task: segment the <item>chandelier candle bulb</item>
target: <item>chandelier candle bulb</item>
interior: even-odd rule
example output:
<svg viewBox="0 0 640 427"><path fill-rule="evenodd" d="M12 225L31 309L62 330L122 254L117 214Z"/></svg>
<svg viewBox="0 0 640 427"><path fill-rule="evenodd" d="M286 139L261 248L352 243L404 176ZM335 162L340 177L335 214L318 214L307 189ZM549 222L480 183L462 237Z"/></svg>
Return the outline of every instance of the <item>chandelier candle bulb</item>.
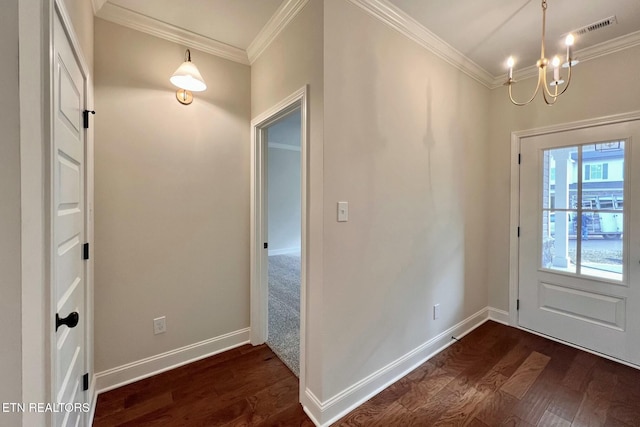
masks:
<svg viewBox="0 0 640 427"><path fill-rule="evenodd" d="M509 69L508 74L508 78L511 79L512 79L513 75L513 68L515 64L514 58L513 57L509 57L507 61L507 65Z"/></svg>
<svg viewBox="0 0 640 427"><path fill-rule="evenodd" d="M571 63L571 47L574 43L575 39L573 35L572 34L568 34L565 40L566 48L567 46L566 59L567 63Z"/></svg>
<svg viewBox="0 0 640 427"><path fill-rule="evenodd" d="M552 63L554 67L554 81L557 82L560 80L559 71L560 60L558 56L555 56Z"/></svg>

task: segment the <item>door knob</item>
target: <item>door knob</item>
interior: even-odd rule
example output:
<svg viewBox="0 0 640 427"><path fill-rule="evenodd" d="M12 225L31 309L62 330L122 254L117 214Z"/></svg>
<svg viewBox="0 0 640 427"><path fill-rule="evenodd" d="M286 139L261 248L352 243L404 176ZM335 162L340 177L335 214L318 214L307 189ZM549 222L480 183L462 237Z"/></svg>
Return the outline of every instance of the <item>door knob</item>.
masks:
<svg viewBox="0 0 640 427"><path fill-rule="evenodd" d="M78 312L73 312L68 315L68 316L64 318L60 318L58 314L56 312L56 329L55 327L56 332L61 325L65 325L70 328L72 328L76 327L79 321L79 316Z"/></svg>

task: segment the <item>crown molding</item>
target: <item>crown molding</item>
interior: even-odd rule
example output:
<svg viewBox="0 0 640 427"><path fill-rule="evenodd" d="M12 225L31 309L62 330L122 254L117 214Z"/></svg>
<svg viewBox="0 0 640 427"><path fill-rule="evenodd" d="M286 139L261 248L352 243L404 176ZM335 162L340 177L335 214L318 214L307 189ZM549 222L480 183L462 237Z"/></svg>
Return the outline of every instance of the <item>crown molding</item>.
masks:
<svg viewBox="0 0 640 427"><path fill-rule="evenodd" d="M494 76L440 38L399 8L387 0L348 0L385 24L409 38L475 80L487 87L491 86L494 80Z"/></svg>
<svg viewBox="0 0 640 427"><path fill-rule="evenodd" d="M94 7L103 2L102 6L96 14L99 18L173 42L177 43L226 59L243 64L249 65L249 61L244 50L225 44L215 40L149 17L147 16L102 0L93 0Z"/></svg>
<svg viewBox="0 0 640 427"><path fill-rule="evenodd" d="M580 60L585 61L598 58L603 56L621 51L626 49L635 47L640 45L640 30L602 43L578 51L576 57Z"/></svg>
<svg viewBox="0 0 640 427"><path fill-rule="evenodd" d="M284 29L297 15L304 7L308 2L308 0L287 0L283 2L247 48L247 55L250 63L253 64L267 48Z"/></svg>

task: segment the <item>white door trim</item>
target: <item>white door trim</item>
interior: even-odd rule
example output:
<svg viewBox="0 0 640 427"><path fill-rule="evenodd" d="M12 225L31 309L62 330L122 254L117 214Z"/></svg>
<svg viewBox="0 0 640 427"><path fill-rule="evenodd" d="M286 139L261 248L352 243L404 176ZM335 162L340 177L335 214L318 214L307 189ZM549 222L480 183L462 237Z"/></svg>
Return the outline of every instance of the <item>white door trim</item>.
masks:
<svg viewBox="0 0 640 427"><path fill-rule="evenodd" d="M265 183L265 172L263 168L265 152L261 135L264 128L294 109L300 108L301 116L301 279L300 306L300 366L299 379L301 400L306 386L306 315L308 235L308 148L308 85L290 95L251 121L251 215L250 252L250 309L251 344L256 345L263 344L267 339L268 313L268 299L266 278L267 266L264 261L266 252L263 246L267 229L265 219L263 190Z"/></svg>
<svg viewBox="0 0 640 427"><path fill-rule="evenodd" d="M521 141L523 138L604 125L640 120L640 110L631 112L578 121L519 131L511 132L511 157L510 202L510 239L509 248L510 252L509 267L509 324L518 328L518 317L517 306L519 279L519 242L518 237L520 194L520 177L519 158Z"/></svg>

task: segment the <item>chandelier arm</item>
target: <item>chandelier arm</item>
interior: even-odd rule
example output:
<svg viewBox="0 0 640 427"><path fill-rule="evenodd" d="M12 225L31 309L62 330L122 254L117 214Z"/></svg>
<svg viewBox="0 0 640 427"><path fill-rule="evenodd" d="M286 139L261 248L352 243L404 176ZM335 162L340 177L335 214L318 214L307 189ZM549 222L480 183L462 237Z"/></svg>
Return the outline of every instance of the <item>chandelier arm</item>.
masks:
<svg viewBox="0 0 640 427"><path fill-rule="evenodd" d="M554 105L557 100L558 96L555 96L551 94L547 95L547 91L543 91L543 98L544 102L548 105Z"/></svg>
<svg viewBox="0 0 640 427"><path fill-rule="evenodd" d="M554 95L549 91L548 86L546 75L546 69L541 69L542 76L544 89L543 90L543 99L546 104L550 106L554 104L557 100L558 96L558 87L559 86L555 85Z"/></svg>
<svg viewBox="0 0 640 427"><path fill-rule="evenodd" d="M546 95L545 97L545 101L549 105L551 105L555 103L556 99L566 92L569 86L571 79L571 71L570 69L568 75L567 80L567 84L564 88L559 94L558 91L558 85L555 85L555 93L553 94L549 91L545 91L549 98L553 98L553 102L548 102ZM545 79L544 83L545 89L548 87L546 79L546 73L545 75Z"/></svg>
<svg viewBox="0 0 640 427"><path fill-rule="evenodd" d="M543 81L544 91L545 95L551 98L554 98L554 103L556 98L561 95L559 94L558 93L558 85L555 85L555 89L553 94L548 88L548 85L546 73L546 68L540 69L543 76Z"/></svg>
<svg viewBox="0 0 640 427"><path fill-rule="evenodd" d="M559 96L565 93L566 91L569 87L571 80L572 67L569 64L568 71L567 83L565 87L558 95Z"/></svg>
<svg viewBox="0 0 640 427"><path fill-rule="evenodd" d="M523 106L528 104L532 102L538 94L541 84L541 80L539 75L538 83L535 90L533 94L529 100L525 102L518 102L513 98L512 91L512 83L509 83L508 87L509 91L509 96L511 100L512 103L518 106Z"/></svg>

